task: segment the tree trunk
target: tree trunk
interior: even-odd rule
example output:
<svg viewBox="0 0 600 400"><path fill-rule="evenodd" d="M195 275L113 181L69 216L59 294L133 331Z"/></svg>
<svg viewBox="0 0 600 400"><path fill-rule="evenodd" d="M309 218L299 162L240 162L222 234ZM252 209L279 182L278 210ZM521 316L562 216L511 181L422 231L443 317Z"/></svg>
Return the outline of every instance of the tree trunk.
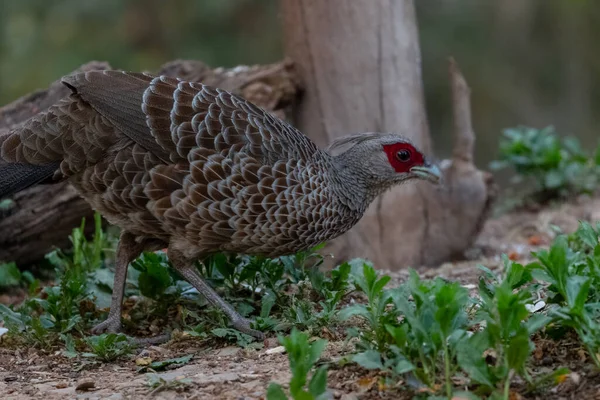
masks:
<svg viewBox="0 0 600 400"><path fill-rule="evenodd" d="M7 210L0 209L0 261L15 261L20 265L30 264L43 258L45 254L56 247L62 248L70 246L68 236L74 227L79 226L83 217L91 222L93 213L89 206L67 181L54 185L41 185L33 187L15 195ZM241 66L231 69L212 69L198 61L177 60L163 66L159 73L188 80L201 82L237 93L280 117L284 117L284 110L290 105L296 94L297 86L290 61L262 66ZM24 97L0 109L0 130L5 130L21 123L39 112L43 111L63 97L70 94L69 89L58 81L47 89L38 91ZM106 62L91 62L81 67L78 71L111 68ZM87 227L89 232L93 231L93 225L88 223Z"/></svg>
<svg viewBox="0 0 600 400"><path fill-rule="evenodd" d="M282 0L286 52L296 65L305 92L295 112L295 124L322 147L340 136L352 133L374 131L398 132L409 138L426 153L432 153L425 110L421 73L419 40L414 5L411 0L327 0ZM472 163L474 135L471 128L468 88L456 66L451 64L456 125L456 148L451 161L443 163L445 179L444 186L436 188L427 183L410 184L395 188L375 201L355 228L329 245L325 250L333 253L338 260L354 257L368 257L380 268L397 269L407 265L433 265L461 255L473 242L487 213L493 193L490 176L477 170Z"/></svg>

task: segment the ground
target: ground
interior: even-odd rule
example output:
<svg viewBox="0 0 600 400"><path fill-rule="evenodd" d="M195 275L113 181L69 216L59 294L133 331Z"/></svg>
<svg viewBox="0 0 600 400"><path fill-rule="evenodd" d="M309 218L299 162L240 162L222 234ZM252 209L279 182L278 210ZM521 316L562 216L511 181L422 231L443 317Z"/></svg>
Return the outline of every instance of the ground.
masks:
<svg viewBox="0 0 600 400"><path fill-rule="evenodd" d="M63 357L60 353L46 354L34 349L18 349L0 348L0 399L131 399L151 398L165 399L260 399L265 397L265 390L270 382L279 382L285 386L290 377L287 357L274 338L267 338L262 349L243 349L223 343L204 343L192 338L185 338L165 345L148 347L118 362L106 363L73 360ZM478 263L495 270L500 264L500 255L505 252L512 259L527 261L530 251L536 248L547 246L558 228L567 233L575 230L579 220L600 221L600 198L581 197L570 202L535 210L513 212L488 221L476 245L469 253L469 260L444 264L436 268L420 268L420 274L424 277L440 276L457 281L474 289L479 276ZM586 356L575 340L563 339L559 344L539 337L535 339L536 347L533 368L551 370L559 366L568 366L572 372L562 383L542 395L526 394L515 385L513 398L572 399L600 399L600 373L582 362ZM401 398L399 392L391 388L379 388L375 374L352 365L330 367L328 385L336 399L352 399ZM155 374L138 372L141 363L149 357L154 360L160 360L193 354L191 361L181 367ZM342 336L332 332L324 332L330 341L320 361L335 361L352 350L352 345L344 342ZM386 271L397 285L407 277L406 271Z"/></svg>

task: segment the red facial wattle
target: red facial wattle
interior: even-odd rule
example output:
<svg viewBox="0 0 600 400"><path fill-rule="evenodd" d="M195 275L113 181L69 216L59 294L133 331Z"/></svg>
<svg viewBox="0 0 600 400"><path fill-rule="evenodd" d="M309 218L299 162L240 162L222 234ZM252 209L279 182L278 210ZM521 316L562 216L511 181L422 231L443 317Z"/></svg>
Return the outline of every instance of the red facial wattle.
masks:
<svg viewBox="0 0 600 400"><path fill-rule="evenodd" d="M424 160L423 155L410 144L406 143L394 143L396 144L384 145L383 148L391 165L397 173L408 173L413 166L419 166L424 164ZM410 157L405 161L399 160L397 154L404 149L410 153Z"/></svg>

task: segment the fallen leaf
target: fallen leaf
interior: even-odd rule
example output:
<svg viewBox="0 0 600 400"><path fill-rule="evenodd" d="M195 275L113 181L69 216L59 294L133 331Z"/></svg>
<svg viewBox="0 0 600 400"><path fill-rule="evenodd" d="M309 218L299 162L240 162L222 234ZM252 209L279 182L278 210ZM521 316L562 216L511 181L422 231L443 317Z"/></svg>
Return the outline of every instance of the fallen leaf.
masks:
<svg viewBox="0 0 600 400"><path fill-rule="evenodd" d="M141 366L146 366L151 364L153 360L151 357L140 357L135 360L136 365Z"/></svg>
<svg viewBox="0 0 600 400"><path fill-rule="evenodd" d="M379 379L375 376L371 377L367 376L365 377L359 378L357 382L356 382L359 388L362 393L369 391L374 385L377 381Z"/></svg>
<svg viewBox="0 0 600 400"><path fill-rule="evenodd" d="M522 396L518 393L511 390L509 393L509 400L521 400L522 398Z"/></svg>
<svg viewBox="0 0 600 400"><path fill-rule="evenodd" d="M543 237L539 235L533 235L528 238L528 244L534 246L539 246L543 244L545 242Z"/></svg>
<svg viewBox="0 0 600 400"><path fill-rule="evenodd" d="M569 376L569 374L564 374L556 376L555 380L556 384L560 384L564 382Z"/></svg>
<svg viewBox="0 0 600 400"><path fill-rule="evenodd" d="M151 364L141 366L138 370L138 372L145 372L148 368L155 371L159 371L163 370L168 366L174 366L178 367L183 365L189 362L192 358L194 354L192 354L181 357L168 359L160 361L156 361L149 363Z"/></svg>

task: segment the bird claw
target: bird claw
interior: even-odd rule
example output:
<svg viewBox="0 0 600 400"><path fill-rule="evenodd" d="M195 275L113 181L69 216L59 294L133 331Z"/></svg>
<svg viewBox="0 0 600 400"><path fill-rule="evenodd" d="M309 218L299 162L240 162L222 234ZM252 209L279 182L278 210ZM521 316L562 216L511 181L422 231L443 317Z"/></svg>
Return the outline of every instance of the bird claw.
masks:
<svg viewBox="0 0 600 400"><path fill-rule="evenodd" d="M122 326L120 318L108 317L106 320L92 328L91 331L92 334L97 335L104 333L120 333ZM170 334L164 334L153 337L146 338L130 337L128 339L131 344L139 346L156 345L164 343L170 340L171 336Z"/></svg>
<svg viewBox="0 0 600 400"><path fill-rule="evenodd" d="M231 321L234 328L241 332L251 336L259 340L263 340L265 337L264 333L257 330L251 328L252 321L244 318L239 318L241 319L236 319Z"/></svg>
<svg viewBox="0 0 600 400"><path fill-rule="evenodd" d="M111 317L109 316L106 320L95 326L91 330L92 334L97 335L104 333L117 333L121 331L121 322L120 317Z"/></svg>

